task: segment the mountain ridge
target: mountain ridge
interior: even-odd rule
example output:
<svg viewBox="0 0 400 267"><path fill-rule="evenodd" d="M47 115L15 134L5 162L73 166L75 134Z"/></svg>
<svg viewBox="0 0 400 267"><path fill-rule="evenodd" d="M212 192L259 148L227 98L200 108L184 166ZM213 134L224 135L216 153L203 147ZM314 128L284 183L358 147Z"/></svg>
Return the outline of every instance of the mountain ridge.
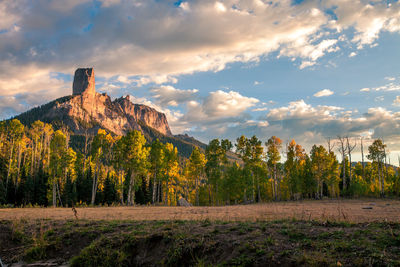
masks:
<svg viewBox="0 0 400 267"><path fill-rule="evenodd" d="M171 131L165 114L151 107L141 104L132 103L129 96L117 98L113 100L105 93L99 93L95 91L94 69L90 68L81 68L76 70L74 77L72 95L64 96L37 107L33 108L14 117L19 120L25 125L30 125L35 121L39 120L51 124L57 129L67 126L71 133L71 146L79 149L81 141L85 134L95 135L99 129L104 129L113 134L118 135L123 135L132 130L136 130L141 131L149 142L158 139L163 142L169 142L174 144L184 157L189 157L192 150L195 146L199 146L203 151L207 145L187 135L173 135Z"/></svg>

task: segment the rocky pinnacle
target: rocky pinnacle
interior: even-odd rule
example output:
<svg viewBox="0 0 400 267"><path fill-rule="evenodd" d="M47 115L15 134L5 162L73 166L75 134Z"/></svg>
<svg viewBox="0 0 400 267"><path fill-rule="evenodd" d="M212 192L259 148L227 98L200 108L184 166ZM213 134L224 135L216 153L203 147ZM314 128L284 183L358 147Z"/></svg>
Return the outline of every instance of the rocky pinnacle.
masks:
<svg viewBox="0 0 400 267"><path fill-rule="evenodd" d="M73 84L73 95L82 95L84 94L95 95L95 77L93 68L78 68L75 72Z"/></svg>

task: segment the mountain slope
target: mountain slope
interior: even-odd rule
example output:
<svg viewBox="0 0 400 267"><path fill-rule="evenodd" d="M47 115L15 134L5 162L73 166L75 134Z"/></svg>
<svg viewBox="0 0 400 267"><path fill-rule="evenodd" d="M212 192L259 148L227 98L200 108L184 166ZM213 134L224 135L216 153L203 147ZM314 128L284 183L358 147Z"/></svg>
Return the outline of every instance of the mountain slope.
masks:
<svg viewBox="0 0 400 267"><path fill-rule="evenodd" d="M204 150L206 145L195 139L186 135L179 135L173 136L168 124L165 114L159 112L153 108L139 104L135 104L131 102L129 96L119 98L112 101L110 97L105 93L101 94L96 92L94 88L94 69L78 69L75 73L73 88L73 95L65 96L38 107L34 108L15 117L25 125L30 125L37 120L52 124L55 129L66 127L71 131L71 146L80 151L84 145L84 134L95 135L100 128L104 129L116 135L123 135L132 130L140 130L149 142L158 139L162 142L169 142L176 146L181 155L188 158L195 145Z"/></svg>

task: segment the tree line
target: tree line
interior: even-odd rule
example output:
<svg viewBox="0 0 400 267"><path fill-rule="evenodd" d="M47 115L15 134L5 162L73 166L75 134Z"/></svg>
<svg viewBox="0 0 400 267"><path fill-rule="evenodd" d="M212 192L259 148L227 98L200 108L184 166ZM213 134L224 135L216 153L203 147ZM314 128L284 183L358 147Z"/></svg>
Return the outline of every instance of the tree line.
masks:
<svg viewBox="0 0 400 267"><path fill-rule="evenodd" d="M296 200L304 198L321 199L325 197L400 196L400 171L386 162L387 155L386 146L381 139L374 140L367 148L366 156L371 162L364 162L363 138L360 142L362 161L355 163L351 160L352 153L356 146L354 139L339 136L336 142L328 139L326 148L322 145L314 145L309 154L293 140L284 145L278 137L274 136L263 142L255 136L249 138L241 135L233 145L228 139L212 139L204 151L195 146L189 158L179 156L177 148L171 143L162 143L158 139L148 143L140 131L132 131L123 136L116 136L100 128L95 136L85 135L84 146L81 150L70 148L71 137L67 128L53 129L52 125L37 121L27 128L16 119L0 122L0 204L19 206L24 205L58 206L119 204L123 205L148 204L177 205L180 198L184 198L194 205L222 205L244 203L253 203L274 200ZM236 153L236 160L228 157L228 153ZM334 151L335 147L341 157L340 163Z"/></svg>

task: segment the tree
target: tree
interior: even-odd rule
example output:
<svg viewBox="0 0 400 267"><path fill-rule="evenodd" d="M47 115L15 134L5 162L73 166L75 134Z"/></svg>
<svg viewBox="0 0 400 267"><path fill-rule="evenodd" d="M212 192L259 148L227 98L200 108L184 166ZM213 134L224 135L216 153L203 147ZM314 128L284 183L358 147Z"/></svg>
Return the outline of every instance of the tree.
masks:
<svg viewBox="0 0 400 267"><path fill-rule="evenodd" d="M208 179L209 191L209 203L219 204L218 197L219 192L218 189L219 185L221 182L222 176L225 169L225 165L227 164L227 158L226 153L233 147L230 141L226 139L221 140L221 143L218 139L214 139L209 142L205 152L207 162L205 167L205 171Z"/></svg>
<svg viewBox="0 0 400 267"><path fill-rule="evenodd" d="M351 187L352 177L352 163L351 154L353 150L354 150L356 146L356 142L353 143L355 144L350 144L349 138L347 135L346 139L347 145L347 152L349 156L349 184Z"/></svg>
<svg viewBox="0 0 400 267"><path fill-rule="evenodd" d="M323 146L318 146L314 145L311 150L311 154L312 170L315 178L317 182L317 198L318 198L322 199L323 195L323 183L325 178L328 171L327 163L328 159L328 154L326 150Z"/></svg>
<svg viewBox="0 0 400 267"><path fill-rule="evenodd" d="M92 189L91 205L94 205L95 203L96 194L99 182L102 164L108 165L111 160L111 151L112 145L114 141L111 135L104 130L99 128L97 135L94 137L92 145L92 152L91 150L92 158L95 163L95 170L93 178Z"/></svg>
<svg viewBox="0 0 400 267"><path fill-rule="evenodd" d="M199 148L195 147L193 150L187 163L188 165L188 169L190 177L194 180L195 194L195 202L198 207L199 204L199 188L201 181L201 179L204 174L204 168L206 163L206 159L204 154L200 152Z"/></svg>
<svg viewBox="0 0 400 267"><path fill-rule="evenodd" d="M385 193L384 190L384 178L382 166L382 162L385 157L386 157L385 148L386 146L381 139L377 139L373 141L373 142L368 148L369 155L368 153L367 158L373 161L377 166L378 172L378 176L380 187L380 193L382 197L383 197Z"/></svg>
<svg viewBox="0 0 400 267"><path fill-rule="evenodd" d="M280 152L282 141L278 137L274 136L272 136L265 144L267 148L267 163L270 169L272 169L273 177L273 183L272 188L274 199L277 200L278 198L278 191L277 170L277 164L280 160L281 159Z"/></svg>
<svg viewBox="0 0 400 267"><path fill-rule="evenodd" d="M258 200L261 201L261 197L259 176L254 175L257 173L256 169L260 168L262 163L263 150L262 143L255 135L249 139L244 136L237 139L236 147L236 151L245 164L245 170L248 170L250 174L251 182L252 201L255 202L255 189L257 185L257 190ZM245 191L244 195L247 199L247 189L245 186Z"/></svg>
<svg viewBox="0 0 400 267"><path fill-rule="evenodd" d="M165 156L164 155L164 145L157 138L156 140L152 142L149 156L150 166L150 172L152 173L153 181L152 203L155 204L159 199L160 198L158 189L161 187L161 177L164 161Z"/></svg>
<svg viewBox="0 0 400 267"><path fill-rule="evenodd" d="M144 175L148 167L148 163L147 159L149 154L149 148L145 146L146 140L140 131L134 130L127 133L127 135L123 138L124 142L123 165L126 172L130 174L130 178L128 188L128 194L127 205L135 205L135 190L140 178L139 175L142 174Z"/></svg>
<svg viewBox="0 0 400 267"><path fill-rule="evenodd" d="M168 205L169 201L168 202L169 198L170 189L169 184L170 186L170 179L178 176L179 172L178 157L178 153L177 148L172 145L171 143L167 143L164 147L163 149L164 153L164 160L163 164L164 168L165 186L165 205Z"/></svg>
<svg viewBox="0 0 400 267"><path fill-rule="evenodd" d="M347 151L346 147L345 138L345 137L338 136L338 139L340 143L340 147L339 145L338 150L341 153L342 157L342 172L343 190L346 190L347 186L346 179L346 162L345 164Z"/></svg>
<svg viewBox="0 0 400 267"><path fill-rule="evenodd" d="M52 177L51 184L52 182L52 199L53 207L57 207L57 192L59 197L60 205L62 205L61 200L59 188L59 180L63 173L64 167L63 159L63 155L65 155L66 140L66 136L61 130L57 130L54 134L50 145L51 147L51 152L50 165Z"/></svg>
<svg viewBox="0 0 400 267"><path fill-rule="evenodd" d="M11 169L13 162L13 157L14 147L17 142L21 139L24 132L24 127L19 120L15 119L14 119L9 122L9 123L7 127L8 128L8 132L9 140L11 145L10 150L8 168L6 182L6 194L7 194L9 179L11 173Z"/></svg>
<svg viewBox="0 0 400 267"><path fill-rule="evenodd" d="M124 169L125 153L126 149L125 147L126 143L124 138L121 138L120 136L115 138L115 143L113 147L113 158L112 162L113 162L114 169L117 173L117 190L119 194L121 206L122 205L124 204L124 192L123 188L125 175L126 175Z"/></svg>

